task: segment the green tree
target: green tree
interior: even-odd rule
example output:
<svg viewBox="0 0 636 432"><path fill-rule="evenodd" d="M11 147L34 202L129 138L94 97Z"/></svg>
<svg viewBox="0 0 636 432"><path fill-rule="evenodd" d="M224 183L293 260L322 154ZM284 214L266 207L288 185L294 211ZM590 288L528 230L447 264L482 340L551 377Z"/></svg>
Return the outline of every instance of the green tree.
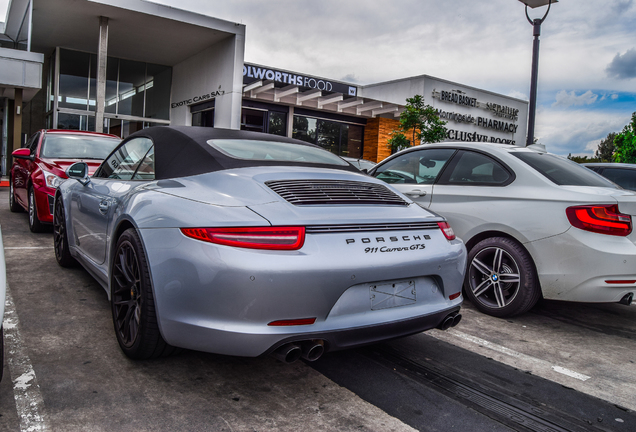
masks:
<svg viewBox="0 0 636 432"><path fill-rule="evenodd" d="M574 156L573 157L571 153L566 157L569 159L575 162L580 163L585 163L600 162L599 158L594 157L582 156Z"/></svg>
<svg viewBox="0 0 636 432"><path fill-rule="evenodd" d="M446 138L447 130L445 126L446 122L440 119L433 107L424 103L424 98L420 95L416 95L406 99L407 103L404 110L400 115L400 128L391 132L391 137L388 142L392 150L399 150L408 147L412 144L431 143L440 142ZM412 134L412 140L408 139L406 134Z"/></svg>
<svg viewBox="0 0 636 432"><path fill-rule="evenodd" d="M613 132L609 133L607 137L601 141L595 153L594 157L600 161L598 162L612 162L613 158L614 150L614 140L617 134Z"/></svg>
<svg viewBox="0 0 636 432"><path fill-rule="evenodd" d="M614 162L631 163L636 163L636 111L632 115L631 122L623 128L622 132L616 135L614 139Z"/></svg>

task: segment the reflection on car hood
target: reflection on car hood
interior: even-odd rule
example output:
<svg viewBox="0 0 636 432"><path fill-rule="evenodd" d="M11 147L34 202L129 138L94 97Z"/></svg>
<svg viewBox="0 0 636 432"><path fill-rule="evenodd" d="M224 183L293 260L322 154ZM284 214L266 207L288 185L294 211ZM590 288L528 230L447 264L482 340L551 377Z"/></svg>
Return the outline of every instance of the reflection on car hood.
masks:
<svg viewBox="0 0 636 432"><path fill-rule="evenodd" d="M269 181L306 180L328 180L371 183L387 188L393 192L400 194L385 183L362 174L339 170L324 168L290 167L253 167L219 171L193 176L153 182L146 187L160 192L203 203L222 206L248 206L276 202L286 202L278 194L264 184ZM408 203L412 202L407 198L403 197Z"/></svg>
<svg viewBox="0 0 636 432"><path fill-rule="evenodd" d="M66 178L65 172L68 167L77 162L82 161L88 164L89 170L89 175L93 174L99 166L103 160L88 159L84 160L80 159L41 159L42 167L52 172L54 174Z"/></svg>
<svg viewBox="0 0 636 432"><path fill-rule="evenodd" d="M297 167L260 167L256 168L244 168L220 171L189 177L153 182L144 188L194 201L212 205L228 207L248 207L275 225L286 224L309 224L313 225L359 223L406 222L437 221L441 218L423 209L385 183L365 175L346 171L317 168ZM349 202L338 204L296 205L286 200L265 184L267 182L296 181L303 182L313 180L323 183L328 181L345 182L350 185L354 182L378 185L390 195L394 195L399 203L359 205L353 205Z"/></svg>

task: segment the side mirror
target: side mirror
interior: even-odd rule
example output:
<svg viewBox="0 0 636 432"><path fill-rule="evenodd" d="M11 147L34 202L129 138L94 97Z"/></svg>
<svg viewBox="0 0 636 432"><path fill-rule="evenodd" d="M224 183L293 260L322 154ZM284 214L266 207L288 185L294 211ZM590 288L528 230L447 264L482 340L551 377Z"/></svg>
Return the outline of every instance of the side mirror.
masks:
<svg viewBox="0 0 636 432"><path fill-rule="evenodd" d="M66 169L66 173L69 179L74 179L80 182L81 184L86 185L90 182L90 178L88 176L88 165L84 162L76 162Z"/></svg>
<svg viewBox="0 0 636 432"><path fill-rule="evenodd" d="M12 157L13 157L17 159L26 159L31 160L35 159L31 156L30 148L19 148L12 152Z"/></svg>
<svg viewBox="0 0 636 432"><path fill-rule="evenodd" d="M423 158L421 158L419 162L422 166L429 168L432 168L436 166L436 162L429 159Z"/></svg>

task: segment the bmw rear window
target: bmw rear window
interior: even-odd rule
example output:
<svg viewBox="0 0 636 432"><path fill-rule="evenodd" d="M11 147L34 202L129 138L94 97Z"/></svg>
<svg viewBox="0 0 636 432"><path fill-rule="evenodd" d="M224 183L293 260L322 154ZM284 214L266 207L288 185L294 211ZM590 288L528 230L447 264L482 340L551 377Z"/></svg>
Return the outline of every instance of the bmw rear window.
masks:
<svg viewBox="0 0 636 432"><path fill-rule="evenodd" d="M206 142L210 145L228 156L238 159L260 161L283 162L296 162L324 164L342 166L349 166L349 164L338 156L318 147L283 142L250 140L232 139L214 139Z"/></svg>
<svg viewBox="0 0 636 432"><path fill-rule="evenodd" d="M510 153L524 162L556 184L564 186L590 186L618 188L615 184L592 171L574 162L552 154L532 151L519 151Z"/></svg>

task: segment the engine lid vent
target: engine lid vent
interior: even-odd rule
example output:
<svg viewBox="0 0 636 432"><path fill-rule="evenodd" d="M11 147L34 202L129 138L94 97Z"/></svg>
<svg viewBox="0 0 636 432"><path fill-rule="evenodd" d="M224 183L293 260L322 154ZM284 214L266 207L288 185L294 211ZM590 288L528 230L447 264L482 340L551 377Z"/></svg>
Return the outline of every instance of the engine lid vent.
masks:
<svg viewBox="0 0 636 432"><path fill-rule="evenodd" d="M327 205L331 204L342 205L395 205L406 206L410 204L383 185L365 182L330 180L286 180L282 181L269 181L264 183L287 201L295 205Z"/></svg>

